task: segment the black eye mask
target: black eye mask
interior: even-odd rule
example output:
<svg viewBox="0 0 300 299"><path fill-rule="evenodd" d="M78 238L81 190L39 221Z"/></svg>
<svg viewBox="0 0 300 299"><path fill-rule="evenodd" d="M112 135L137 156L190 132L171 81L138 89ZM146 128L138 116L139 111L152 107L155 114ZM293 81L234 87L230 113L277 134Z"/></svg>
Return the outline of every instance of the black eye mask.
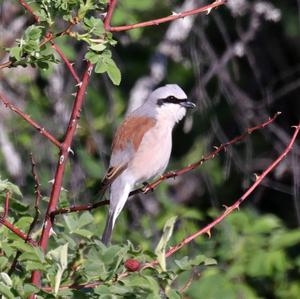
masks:
<svg viewBox="0 0 300 299"><path fill-rule="evenodd" d="M158 106L162 106L164 104L168 103L177 104L183 107L190 109L195 108L196 106L195 104L189 101L188 100L187 98L183 99L179 99L174 96L169 96L169 97L161 99L158 99L157 104Z"/></svg>

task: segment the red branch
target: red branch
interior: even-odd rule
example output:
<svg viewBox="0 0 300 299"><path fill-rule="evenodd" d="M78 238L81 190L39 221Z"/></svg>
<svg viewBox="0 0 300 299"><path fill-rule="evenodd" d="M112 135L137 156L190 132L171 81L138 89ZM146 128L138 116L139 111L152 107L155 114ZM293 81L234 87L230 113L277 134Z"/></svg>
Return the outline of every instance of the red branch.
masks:
<svg viewBox="0 0 300 299"><path fill-rule="evenodd" d="M40 134L44 136L50 141L58 147L60 148L61 144L55 137L41 126L31 119L30 116L25 113L18 108L9 101L4 95L0 93L0 100L3 102L4 106L8 108L19 115L27 122L33 127L37 130L38 130Z"/></svg>
<svg viewBox="0 0 300 299"><path fill-rule="evenodd" d="M75 212L85 211L92 210L98 207L109 204L109 200L102 200L102 201L94 203L95 204L82 205L70 207L58 209L52 212L50 216L55 217L57 215L58 215Z"/></svg>
<svg viewBox="0 0 300 299"><path fill-rule="evenodd" d="M18 1L20 4L21 5L32 15L37 23L40 21L40 18L34 13L32 9L26 2L22 0L18 0Z"/></svg>
<svg viewBox="0 0 300 299"><path fill-rule="evenodd" d="M16 235L23 239L25 241L29 243L34 246L37 246L37 244L33 239L29 238L28 237L28 236L15 226L12 224L7 220L0 217L0 223L4 225L5 226Z"/></svg>
<svg viewBox="0 0 300 299"><path fill-rule="evenodd" d="M2 216L0 216L0 224L4 225L6 227L15 234L32 245L35 246L37 245L36 242L23 232L12 224L6 219L8 215L9 205L9 192L6 192L6 196L5 200L4 211Z"/></svg>
<svg viewBox="0 0 300 299"><path fill-rule="evenodd" d="M8 215L9 205L9 196L10 198L9 193L7 190L6 195L5 202L4 211L2 217L4 219L6 219Z"/></svg>
<svg viewBox="0 0 300 299"><path fill-rule="evenodd" d="M300 130L300 123L295 127L295 131L289 143L286 148L277 159L270 164L263 172L262 174L256 177L256 180L240 198L232 205L228 207L225 206L225 211L211 223L195 233L189 236L183 240L177 245L172 247L167 251L166 256L167 257L171 256L187 244L199 236L206 233L210 236L211 234L211 229L214 227L235 210L239 208L240 204L244 202L249 196L261 183L266 176L277 167L279 163L283 160L292 149L295 142L297 136ZM145 265L144 267L151 267L159 263L156 260L152 262Z"/></svg>
<svg viewBox="0 0 300 299"><path fill-rule="evenodd" d="M73 67L73 66L66 57L59 47L51 40L52 41L50 41L52 45L51 47L55 49L55 50L59 55L66 65L73 77L78 84L80 84L81 81L74 68Z"/></svg>
<svg viewBox="0 0 300 299"><path fill-rule="evenodd" d="M214 2L208 5L191 10L179 13L173 13L173 14L166 17L156 19L144 22L139 23L120 26L117 26L111 27L110 24L113 14L113 12L117 3L117 0L111 0L109 4L109 6L106 18L104 22L104 28L108 31L115 32L126 31L138 28L151 26L158 25L162 23L173 21L180 18L184 18L184 17L193 15L198 14L203 12L207 12L207 14L209 14L211 10L215 8L225 4L228 0L217 0Z"/></svg>
<svg viewBox="0 0 300 299"><path fill-rule="evenodd" d="M75 133L78 121L80 117L81 109L84 101L84 97L88 84L89 80L93 67L89 62L82 78L82 84L79 85L77 94L74 102L73 107L68 126L66 132L64 140L61 146L60 154L58 162L55 176L47 211L45 217L43 228L39 244L42 250L46 252L48 241L50 236L50 232L53 226L53 217L51 217L51 213L56 210L60 195L66 163L71 149L71 144L73 140ZM34 271L32 275L32 283L37 286L40 286L41 273L38 271Z"/></svg>

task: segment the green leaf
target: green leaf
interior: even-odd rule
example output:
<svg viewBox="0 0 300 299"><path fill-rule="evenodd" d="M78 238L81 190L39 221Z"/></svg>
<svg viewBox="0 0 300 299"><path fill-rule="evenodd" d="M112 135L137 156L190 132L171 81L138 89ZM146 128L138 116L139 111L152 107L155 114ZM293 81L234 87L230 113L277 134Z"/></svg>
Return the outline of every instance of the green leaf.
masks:
<svg viewBox="0 0 300 299"><path fill-rule="evenodd" d="M26 216L22 217L15 222L14 225L24 231L26 231L29 227L32 222L33 218L29 216Z"/></svg>
<svg viewBox="0 0 300 299"><path fill-rule="evenodd" d="M24 294L24 298L29 296L29 295L37 293L39 290L38 288L31 284L28 284L28 283L24 285L24 290L23 288Z"/></svg>
<svg viewBox="0 0 300 299"><path fill-rule="evenodd" d="M11 245L11 247L15 247L14 248L21 251L22 252L26 252L33 253L33 249L32 245L30 245L26 243L25 242L18 239L19 240L14 241Z"/></svg>
<svg viewBox="0 0 300 299"><path fill-rule="evenodd" d="M85 58L91 62L92 64L96 64L100 59L100 54L98 53L93 52L95 51L90 51L85 54Z"/></svg>
<svg viewBox="0 0 300 299"><path fill-rule="evenodd" d="M6 286L11 287L12 287L12 281L8 274L4 272L1 272L0 275L0 282L3 282Z"/></svg>
<svg viewBox="0 0 300 299"><path fill-rule="evenodd" d="M6 268L6 267L8 264L8 258L4 257L5 256L0 256L0 271L1 271ZM1 245L0 243L0 247L1 249Z"/></svg>
<svg viewBox="0 0 300 299"><path fill-rule="evenodd" d="M76 229L73 233L83 237L89 239L93 236L93 233L91 231L84 229Z"/></svg>
<svg viewBox="0 0 300 299"><path fill-rule="evenodd" d="M48 252L47 256L51 259L57 263L57 272L55 276L54 293L56 296L57 294L60 286L63 273L66 269L67 267L68 247L68 243L65 244L55 249Z"/></svg>
<svg viewBox="0 0 300 299"><path fill-rule="evenodd" d="M81 19L85 17L85 16L88 12L88 11L92 10L95 6L92 0L87 0L85 1L81 0L80 2L80 6L78 12L78 18Z"/></svg>
<svg viewBox="0 0 300 299"><path fill-rule="evenodd" d="M103 35L105 32L102 20L100 18L96 18L92 16L92 17L84 19L84 29L88 30L90 32L88 33L93 33L94 35L99 36Z"/></svg>
<svg viewBox="0 0 300 299"><path fill-rule="evenodd" d="M22 194L18 186L11 183L7 180L1 180L1 177L0 180L0 193L8 191L12 194L19 196L17 197L22 197Z"/></svg>
<svg viewBox="0 0 300 299"><path fill-rule="evenodd" d="M90 50L91 49L97 52L101 52L106 49L106 45L104 44L93 44L90 46Z"/></svg>
<svg viewBox="0 0 300 299"><path fill-rule="evenodd" d="M29 261L27 260L25 263L25 267L26 271L28 271L29 272L34 270L45 271L47 270L46 265L43 264L39 262Z"/></svg>
<svg viewBox="0 0 300 299"><path fill-rule="evenodd" d="M166 271L166 261L165 252L167 244L172 235L175 222L177 217L176 216L169 219L168 219L164 226L163 230L163 234L155 250L155 252L157 256L158 261L163 271Z"/></svg>
<svg viewBox="0 0 300 299"><path fill-rule="evenodd" d="M7 299L15 299L15 297L13 293L11 292L9 287L5 285L1 282L0 283L0 294L1 294Z"/></svg>
<svg viewBox="0 0 300 299"><path fill-rule="evenodd" d="M137 273L133 273L125 279L123 281L125 286L134 288L147 290L154 294L159 294L160 290L160 288L157 281L152 277L150 276L143 276Z"/></svg>
<svg viewBox="0 0 300 299"><path fill-rule="evenodd" d="M98 73L103 73L107 71L107 65L102 61L104 60L100 60L100 62L99 60L95 67L95 72Z"/></svg>
<svg viewBox="0 0 300 299"><path fill-rule="evenodd" d="M82 228L83 227L89 224L94 222L94 219L90 212L86 211L82 213L79 218L78 223L78 227Z"/></svg>
<svg viewBox="0 0 300 299"><path fill-rule="evenodd" d="M66 224L71 233L73 233L78 227L78 216L75 214L66 214L68 215L64 215L63 217Z"/></svg>
<svg viewBox="0 0 300 299"><path fill-rule="evenodd" d="M271 246L275 248L284 248L293 246L300 243L300 230L292 230L294 231L284 232L279 232L275 234L271 240Z"/></svg>
<svg viewBox="0 0 300 299"><path fill-rule="evenodd" d="M9 52L10 56L14 58L18 61L21 59L22 49L19 47L14 47L12 48L11 48Z"/></svg>
<svg viewBox="0 0 300 299"><path fill-rule="evenodd" d="M171 288L168 288L167 292L166 293L168 299L180 299L182 298L178 292L178 291L175 290Z"/></svg>
<svg viewBox="0 0 300 299"><path fill-rule="evenodd" d="M7 257L11 257L13 254L14 256L15 250L11 245L12 244L9 244L3 241L4 242L0 242L0 247L4 252Z"/></svg>
<svg viewBox="0 0 300 299"><path fill-rule="evenodd" d="M121 73L119 69L115 63L112 59L111 59L106 62L107 66L107 73L109 77L113 83L115 85L119 85L121 81Z"/></svg>
<svg viewBox="0 0 300 299"><path fill-rule="evenodd" d="M103 295L110 295L111 293L110 288L104 285L100 285L102 286L99 286L94 290L96 294Z"/></svg>
<svg viewBox="0 0 300 299"><path fill-rule="evenodd" d="M114 294L120 295L124 295L123 296L128 293L132 291L132 289L127 287L121 286L123 285L113 285L111 286L110 287L110 292Z"/></svg>

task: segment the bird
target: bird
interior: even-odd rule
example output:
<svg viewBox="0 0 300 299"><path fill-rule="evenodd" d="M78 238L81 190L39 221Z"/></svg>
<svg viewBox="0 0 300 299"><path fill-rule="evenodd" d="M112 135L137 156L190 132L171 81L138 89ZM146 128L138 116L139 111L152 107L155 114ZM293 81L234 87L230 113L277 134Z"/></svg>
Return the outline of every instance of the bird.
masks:
<svg viewBox="0 0 300 299"><path fill-rule="evenodd" d="M188 109L197 107L193 102L189 101L187 96L181 87L176 84L168 84L154 90L143 104L127 116L117 130L114 136L112 144L112 152L108 170L101 184L104 190L109 187L109 209L106 223L102 237L102 243L109 245L116 220L123 208L131 191L136 187L162 174L168 165L172 148L172 131L176 123L183 119Z"/></svg>

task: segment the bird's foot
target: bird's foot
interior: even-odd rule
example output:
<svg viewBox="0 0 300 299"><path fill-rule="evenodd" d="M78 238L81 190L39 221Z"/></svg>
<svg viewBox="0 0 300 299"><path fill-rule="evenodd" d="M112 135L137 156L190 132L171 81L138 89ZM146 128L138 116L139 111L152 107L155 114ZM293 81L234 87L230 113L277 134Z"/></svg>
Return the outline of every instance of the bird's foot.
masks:
<svg viewBox="0 0 300 299"><path fill-rule="evenodd" d="M144 194L150 191L153 191L154 189L148 182L144 182L142 183L143 185L142 191Z"/></svg>

